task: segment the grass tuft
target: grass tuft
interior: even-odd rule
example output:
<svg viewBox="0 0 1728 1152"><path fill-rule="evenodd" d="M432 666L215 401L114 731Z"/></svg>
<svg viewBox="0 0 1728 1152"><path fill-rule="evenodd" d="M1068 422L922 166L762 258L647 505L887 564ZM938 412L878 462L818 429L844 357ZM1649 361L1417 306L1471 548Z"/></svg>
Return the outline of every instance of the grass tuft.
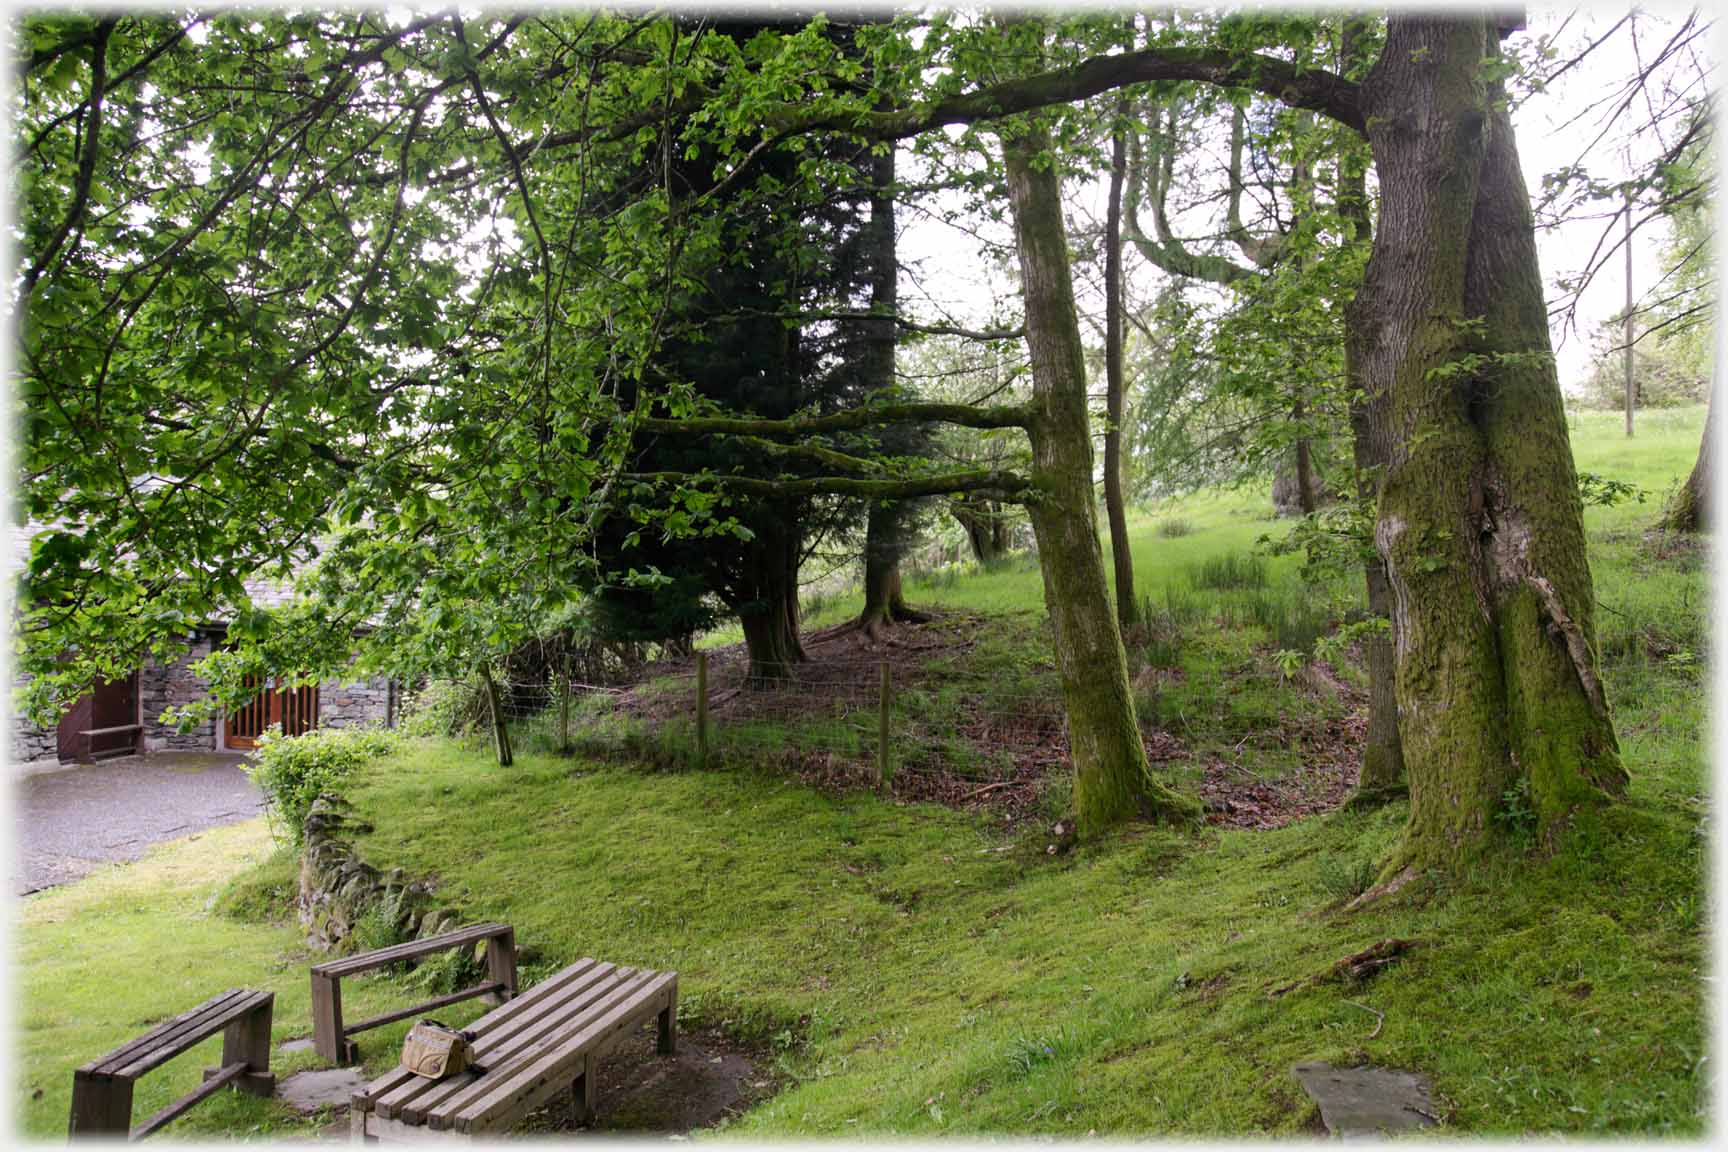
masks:
<svg viewBox="0 0 1728 1152"><path fill-rule="evenodd" d="M1216 590L1241 589L1257 589L1266 587L1268 573L1266 559L1251 553L1236 553L1232 552L1208 557L1193 569L1192 582L1196 588Z"/></svg>

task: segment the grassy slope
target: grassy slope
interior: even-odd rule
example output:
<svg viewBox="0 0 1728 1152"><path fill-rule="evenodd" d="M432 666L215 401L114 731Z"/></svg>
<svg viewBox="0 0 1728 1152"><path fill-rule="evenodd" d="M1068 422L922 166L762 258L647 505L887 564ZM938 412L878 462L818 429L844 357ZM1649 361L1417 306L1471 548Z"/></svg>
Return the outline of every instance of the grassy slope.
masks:
<svg viewBox="0 0 1728 1152"><path fill-rule="evenodd" d="M1403 810L1315 819L1275 832L1210 832L1188 839L1144 827L1062 858L964 814L860 796L825 797L761 772L663 774L529 756L501 771L479 751L422 743L370 774L353 798L380 826L364 845L374 862L440 876L444 894L477 915L512 919L537 974L583 953L680 970L686 1015L730 1023L776 1045L797 1083L736 1125L747 1134L1108 1130L1219 1133L1298 1129L1312 1116L1287 1068L1297 1059L1368 1060L1432 1073L1452 1124L1467 1131L1699 1131L1703 1106L1701 684L1696 664L1702 579L1696 558L1654 559L1634 531L1657 514L1651 503L1589 512L1606 645L1619 645L1608 675L1634 780L1632 801L1576 835L1560 855L1363 915L1340 916L1336 899L1397 834ZM256 825L173 847L142 864L27 902L24 916L25 1056L27 1128L44 1136L63 1131L69 1069L146 1022L231 983L279 988L278 1035L305 1028L304 967L293 931L213 919L203 912L219 872L262 846ZM1702 417L1698 411L1647 416L1631 448L1615 438L1612 416L1587 418L1577 437L1581 467L1662 491L1689 467ZM1207 555L1242 550L1266 530L1255 494L1183 502L1193 534L1165 540L1136 522L1138 577L1150 592ZM1365 988L1313 987L1272 1000L1267 992L1388 935L1423 941L1410 958ZM913 599L995 611L1035 611L1037 572L1022 568L909 591ZM199 1128L269 1123L265 1104L208 1104L187 1121ZM1203 654L1229 645L1214 635L1193 646ZM355 990L362 1005L391 990Z"/></svg>

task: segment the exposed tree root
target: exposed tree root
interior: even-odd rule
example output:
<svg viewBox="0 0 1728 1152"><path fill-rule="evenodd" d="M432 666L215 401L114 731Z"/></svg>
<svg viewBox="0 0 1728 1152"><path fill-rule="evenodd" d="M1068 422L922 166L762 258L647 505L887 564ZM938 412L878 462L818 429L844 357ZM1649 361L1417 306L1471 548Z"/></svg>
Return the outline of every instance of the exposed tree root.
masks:
<svg viewBox="0 0 1728 1152"><path fill-rule="evenodd" d="M1344 912L1353 912L1397 893L1411 882L1419 877L1420 872L1412 866L1406 866L1387 880L1368 889L1349 902L1344 908Z"/></svg>
<svg viewBox="0 0 1728 1152"><path fill-rule="evenodd" d="M1345 810L1364 811L1380 807L1388 803L1408 798L1409 792L1407 783L1400 781L1395 784L1369 789L1359 789L1350 796L1342 806Z"/></svg>
<svg viewBox="0 0 1728 1152"><path fill-rule="evenodd" d="M1422 942L1410 939L1390 938L1341 959L1320 972L1273 989L1268 994L1271 999L1301 988L1331 983L1362 984L1418 946Z"/></svg>

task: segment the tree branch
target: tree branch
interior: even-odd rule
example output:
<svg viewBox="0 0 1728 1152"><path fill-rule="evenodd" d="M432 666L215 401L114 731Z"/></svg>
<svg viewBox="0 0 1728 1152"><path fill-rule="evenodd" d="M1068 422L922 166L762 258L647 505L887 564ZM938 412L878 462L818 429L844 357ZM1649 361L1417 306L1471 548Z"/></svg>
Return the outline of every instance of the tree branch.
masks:
<svg viewBox="0 0 1728 1152"><path fill-rule="evenodd" d="M80 158L72 202L64 218L42 253L26 272L20 295L27 301L40 277L53 263L72 232L82 221L88 202L99 150L107 76L106 67L107 44L118 19L112 16L99 22L94 32L91 47L91 67L92 75L85 131L84 150Z"/></svg>
<svg viewBox="0 0 1728 1152"><path fill-rule="evenodd" d="M652 484L662 483L713 484L757 496L780 497L822 494L850 496L882 500L903 500L926 496L983 491L994 491L1009 499L1032 492L1034 485L1029 479L1010 473L991 471L975 471L905 479L865 479L832 476L785 480L770 480L747 476L663 471L622 474L621 480Z"/></svg>
<svg viewBox="0 0 1728 1152"><path fill-rule="evenodd" d="M1149 49L1091 58L1071 67L1049 71L947 99L921 109L861 114L850 124L832 116L806 126L843 128L878 137L901 138L951 124L964 124L1086 99L1119 87L1155 81L1193 81L1258 91L1293 107L1315 110L1362 134L1365 130L1358 85L1323 69L1299 68L1294 63L1258 54L1242 55L1216 49Z"/></svg>
<svg viewBox="0 0 1728 1152"><path fill-rule="evenodd" d="M918 107L894 110L819 111L792 105L762 112L761 128L785 135L827 129L884 140L908 138L942 126L992 120L1053 105L1080 101L1120 87L1156 81L1193 81L1258 91L1291 106L1319 112L1360 134L1365 131L1358 84L1322 69L1299 68L1291 62L1257 54L1243 55L1219 50L1171 48L1145 50L1091 58L1071 67L1048 71ZM642 127L689 116L721 96L705 86L690 84L681 99L668 106L646 110L605 127L549 134L537 150L627 139ZM471 164L432 177L431 184L462 178L475 170Z"/></svg>
<svg viewBox="0 0 1728 1152"><path fill-rule="evenodd" d="M635 422L638 430L669 435L727 434L757 436L792 436L848 430L904 422L937 422L986 429L1028 426L1031 414L1022 406L976 407L964 404L933 402L910 402L866 406L822 416L801 416L784 419L745 417L697 417L675 418L642 417Z"/></svg>
<svg viewBox="0 0 1728 1152"><path fill-rule="evenodd" d="M1224 257L1194 254L1172 235L1167 221L1164 203L1173 171L1175 109L1171 110L1173 129L1167 136L1162 126L1162 110L1155 108L1153 118L1159 153L1152 159L1152 186L1150 199L1154 209L1154 220L1159 236L1156 240L1145 233L1139 223L1138 207L1147 167L1138 135L1131 139L1132 161L1129 166L1128 183L1123 206L1123 233L1150 263L1169 274L1221 285L1227 285L1253 278L1257 273Z"/></svg>

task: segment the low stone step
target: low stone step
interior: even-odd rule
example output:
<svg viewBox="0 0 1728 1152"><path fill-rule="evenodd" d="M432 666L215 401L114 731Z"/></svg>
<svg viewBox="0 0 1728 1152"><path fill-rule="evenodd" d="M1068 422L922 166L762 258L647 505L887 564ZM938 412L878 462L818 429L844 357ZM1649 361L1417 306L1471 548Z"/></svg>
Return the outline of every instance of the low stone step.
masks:
<svg viewBox="0 0 1728 1152"><path fill-rule="evenodd" d="M277 1098L300 1113L310 1115L324 1108L347 1108L354 1092L364 1087L366 1082L363 1069L359 1067L344 1067L331 1069L307 1070L295 1073L279 1081L276 1093Z"/></svg>
<svg viewBox="0 0 1728 1152"><path fill-rule="evenodd" d="M1433 1109L1431 1080L1418 1073L1364 1066L1342 1070L1323 1062L1302 1062L1291 1069L1310 1096L1317 1102L1327 1131L1344 1139L1374 1138L1378 1136L1428 1127L1437 1122Z"/></svg>

